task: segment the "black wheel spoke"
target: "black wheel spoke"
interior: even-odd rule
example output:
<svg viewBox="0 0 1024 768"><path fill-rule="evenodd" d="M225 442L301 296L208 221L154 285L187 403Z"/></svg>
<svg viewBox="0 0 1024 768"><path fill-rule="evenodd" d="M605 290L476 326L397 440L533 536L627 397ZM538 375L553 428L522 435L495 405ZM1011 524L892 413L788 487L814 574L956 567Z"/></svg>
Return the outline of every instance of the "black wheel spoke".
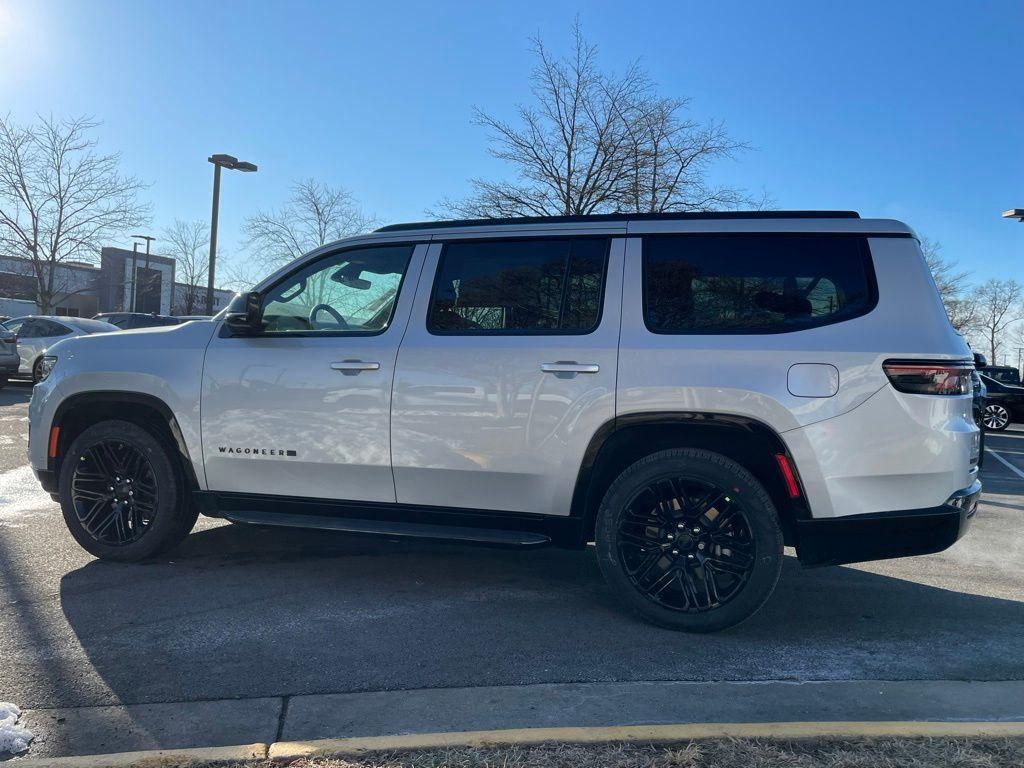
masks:
<svg viewBox="0 0 1024 768"><path fill-rule="evenodd" d="M625 573L638 591L660 606L687 613L698 613L714 610L733 599L748 581L756 561L753 535L744 505L728 487L723 488L701 478L672 477L654 480L638 491L619 516L617 536L617 550Z"/></svg>
<svg viewBox="0 0 1024 768"><path fill-rule="evenodd" d="M102 440L86 448L82 453L71 480L71 497L75 512L84 530L95 540L108 545L121 546L133 543L148 530L157 511L158 488L153 468L144 452L132 444L110 440Z"/></svg>

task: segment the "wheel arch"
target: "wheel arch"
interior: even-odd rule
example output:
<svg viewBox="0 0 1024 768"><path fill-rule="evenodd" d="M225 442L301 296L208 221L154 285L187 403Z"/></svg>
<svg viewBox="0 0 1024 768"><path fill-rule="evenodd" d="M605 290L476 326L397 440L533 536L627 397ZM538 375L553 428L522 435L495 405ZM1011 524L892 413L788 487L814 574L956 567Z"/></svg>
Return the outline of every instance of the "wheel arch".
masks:
<svg viewBox="0 0 1024 768"><path fill-rule="evenodd" d="M618 416L598 428L589 445L579 471L573 497L571 515L581 521L580 529L582 542L592 540L597 510L606 491L617 476L627 467L644 456L669 448L701 448L722 454L745 467L764 486L777 510L787 545L796 545L797 521L811 516L804 491L799 479L799 470L784 441L772 427L751 417L702 412L650 412ZM800 493L795 499L790 496L776 458L780 454L785 456L794 472Z"/></svg>
<svg viewBox="0 0 1024 768"><path fill-rule="evenodd" d="M48 458L49 470L58 476L60 469L60 462L73 441L83 430L96 423L112 419L126 420L150 428L176 452L189 493L200 489L188 448L174 412L164 401L155 396L143 393L126 391L90 391L69 396L57 407L47 435L51 433L53 427L59 427L56 456Z"/></svg>

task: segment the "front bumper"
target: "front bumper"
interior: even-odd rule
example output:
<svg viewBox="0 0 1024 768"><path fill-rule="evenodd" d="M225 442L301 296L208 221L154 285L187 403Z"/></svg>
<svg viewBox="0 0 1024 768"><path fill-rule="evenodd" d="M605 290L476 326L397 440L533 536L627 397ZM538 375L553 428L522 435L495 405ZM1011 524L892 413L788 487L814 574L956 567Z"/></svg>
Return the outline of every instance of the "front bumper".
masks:
<svg viewBox="0 0 1024 768"><path fill-rule="evenodd" d="M47 492L53 494L58 493L57 482L57 476L55 471L40 469L33 467L33 472L43 489Z"/></svg>
<svg viewBox="0 0 1024 768"><path fill-rule="evenodd" d="M965 534L976 511L981 492L981 483L976 479L971 486L955 493L944 504L933 508L864 514L843 517L801 520L797 522L797 553L802 566L834 565L933 553L945 550Z"/></svg>

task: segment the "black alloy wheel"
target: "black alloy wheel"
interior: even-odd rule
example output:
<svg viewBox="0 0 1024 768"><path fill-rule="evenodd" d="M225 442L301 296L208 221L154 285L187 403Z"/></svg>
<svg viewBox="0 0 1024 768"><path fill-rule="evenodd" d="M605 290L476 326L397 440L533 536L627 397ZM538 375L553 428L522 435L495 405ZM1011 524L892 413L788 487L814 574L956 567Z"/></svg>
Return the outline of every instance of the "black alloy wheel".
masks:
<svg viewBox="0 0 1024 768"><path fill-rule="evenodd" d="M71 480L71 497L75 513L83 529L96 541L111 546L124 546L135 542L148 531L155 517L159 488L153 468L143 451L127 442L108 439L91 444L80 456Z"/></svg>
<svg viewBox="0 0 1024 768"><path fill-rule="evenodd" d="M596 515L595 542L599 565L609 586L621 601L648 620L666 628L694 632L713 632L733 626L752 616L769 598L782 571L783 539L779 516L764 486L744 467L726 456L698 448L673 448L650 454L624 469L607 490Z"/></svg>
<svg viewBox="0 0 1024 768"><path fill-rule="evenodd" d="M650 482L636 492L620 517L617 544L623 569L637 590L653 602L671 610L697 613L715 610L734 598L752 575L757 552L745 506L729 490L703 479L688 477L665 477Z"/></svg>
<svg viewBox="0 0 1024 768"><path fill-rule="evenodd" d="M192 501L180 450L156 423L144 424L122 420L106 420L88 426L72 440L66 449L58 445L59 474L58 489L64 520L71 534L82 547L98 558L123 562L139 562L160 554L182 542L195 524L199 509Z"/></svg>

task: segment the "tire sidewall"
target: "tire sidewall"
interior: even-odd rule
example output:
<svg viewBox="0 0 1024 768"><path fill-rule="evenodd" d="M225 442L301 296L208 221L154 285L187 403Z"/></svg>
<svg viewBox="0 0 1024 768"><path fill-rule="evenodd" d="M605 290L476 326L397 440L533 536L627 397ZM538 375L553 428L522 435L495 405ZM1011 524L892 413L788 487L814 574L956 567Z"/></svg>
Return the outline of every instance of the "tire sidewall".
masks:
<svg viewBox="0 0 1024 768"><path fill-rule="evenodd" d="M77 542L90 553L101 559L125 561L143 560L153 556L165 549L180 527L180 504L182 496L179 473L166 446L146 429L132 422L112 420L99 423L85 429L72 443L64 457L60 469L58 490L62 511L67 527ZM71 498L71 488L74 468L87 448L103 440L114 440L130 445L143 453L152 468L157 487L157 500L152 522L139 539L127 545L117 546L98 541L87 532L78 520Z"/></svg>
<svg viewBox="0 0 1024 768"><path fill-rule="evenodd" d="M740 465L721 455L697 449L676 449L653 454L628 467L610 487L597 513L595 540L601 570L612 589L627 605L650 621L669 628L695 632L716 631L739 623L754 614L770 596L780 576L783 553L783 539L775 508L761 484ZM713 483L719 487L728 488L742 502L755 544L756 554L754 569L740 593L719 608L703 613L689 614L661 606L639 592L623 569L618 553L618 522L627 504L641 487L653 481L671 477L687 477Z"/></svg>

